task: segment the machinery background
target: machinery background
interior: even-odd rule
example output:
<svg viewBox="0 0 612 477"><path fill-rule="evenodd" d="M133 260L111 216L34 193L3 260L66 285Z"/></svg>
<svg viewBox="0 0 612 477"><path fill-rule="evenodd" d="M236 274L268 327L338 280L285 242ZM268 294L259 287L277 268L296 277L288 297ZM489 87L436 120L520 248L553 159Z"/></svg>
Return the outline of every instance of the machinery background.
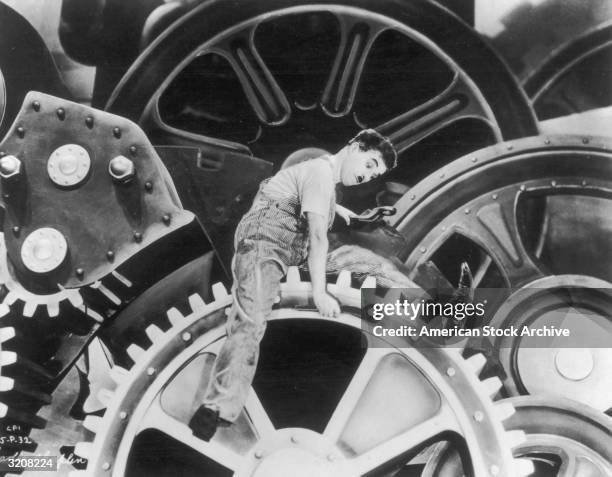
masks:
<svg viewBox="0 0 612 477"><path fill-rule="evenodd" d="M339 321L324 320L315 312L306 271L291 268L264 339L253 391L239 421L207 443L193 437L186 424L199 403L213 358L225 335L223 323L228 308L233 231L261 181L279 169L339 148L362 127L373 127L390 137L400 153L400 166L387 177L371 184L337 190L342 204L364 214L354 225L333 224L331 245L358 244L391 259L428 293L454 288L464 263L472 269L477 300L493 288L499 293L487 303L487 315L496 326L562 324L568 316L579 317L582 328L612 344L612 137L612 3L608 0L439 0L208 0L3 0L0 4L0 184L3 226L0 266L0 462L11 456L62 455L57 475L73 475L344 476L612 476L612 345L595 348L532 348L525 340L498 339L492 347L469 341L462 349L420 348L401 338L382 347L360 315L359 288L377 287L372 277L328 276L328 290L338 298L344 311ZM396 214L372 221L367 212L377 206L394 206ZM380 299L393 299L395 291L378 287Z"/></svg>

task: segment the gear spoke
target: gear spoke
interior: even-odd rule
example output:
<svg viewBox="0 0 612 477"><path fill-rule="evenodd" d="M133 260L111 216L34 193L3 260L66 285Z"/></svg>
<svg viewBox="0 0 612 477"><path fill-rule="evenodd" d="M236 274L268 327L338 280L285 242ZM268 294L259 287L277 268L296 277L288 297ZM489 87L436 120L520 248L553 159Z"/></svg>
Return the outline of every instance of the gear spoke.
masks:
<svg viewBox="0 0 612 477"><path fill-rule="evenodd" d="M268 414L265 410L260 400L255 391L251 387L251 391L248 397L245 405L245 409L249 419L259 437L260 438L275 431L275 428Z"/></svg>
<svg viewBox="0 0 612 477"><path fill-rule="evenodd" d="M139 425L139 432L149 429L157 430L179 442L183 443L203 455L211 459L229 469L235 471L241 464L243 457L231 449L221 444L214 439L209 442L206 442L194 436L187 425L168 415L162 408L157 397L147 411L146 415Z"/></svg>
<svg viewBox="0 0 612 477"><path fill-rule="evenodd" d="M460 72L456 71L450 85L436 97L410 110L399 115L376 128L380 132L390 138L400 153L404 151L414 144L456 121L468 118L478 118L488 123L491 127L497 140L501 140L501 133L496 126L492 112L486 106L484 100L477 100L475 88L470 86Z"/></svg>
<svg viewBox="0 0 612 477"><path fill-rule="evenodd" d="M251 28L248 32L244 32L228 41L221 42L214 47L213 51L225 57L230 63L234 69L250 104L260 121L269 126L283 124L291 117L291 107L285 94L264 62L256 48L254 42L255 29Z"/></svg>
<svg viewBox="0 0 612 477"><path fill-rule="evenodd" d="M322 109L331 116L343 116L349 113L352 108L367 57L375 40L382 31L386 29L384 26L371 22L366 23L363 19L342 15L338 17L340 24L340 44L328 79L322 97Z"/></svg>

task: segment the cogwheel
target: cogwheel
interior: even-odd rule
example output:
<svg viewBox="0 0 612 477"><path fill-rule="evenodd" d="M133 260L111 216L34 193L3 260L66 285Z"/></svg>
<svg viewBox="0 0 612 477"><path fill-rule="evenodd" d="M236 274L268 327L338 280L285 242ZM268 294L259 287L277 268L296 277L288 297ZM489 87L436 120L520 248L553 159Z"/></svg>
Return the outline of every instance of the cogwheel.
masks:
<svg viewBox="0 0 612 477"><path fill-rule="evenodd" d="M373 336L364 322L356 316L361 304L360 290L351 286L351 274L341 272L335 284L328 284L328 291L338 298L343 310L339 319L323 319L312 305L311 283L302 281L297 269L291 268L281 289L278 305L271 315L255 382L243 412L232 426L220 429L209 443L195 438L186 424L199 403L215 355L225 339L224 320L233 299L219 283L213 287L214 302L206 303L197 295L190 296L191 313L184 317L177 309L168 310L169 329L165 332L153 325L146 330L153 344L146 350L133 344L128 351L134 362L129 370L116 367L110 373L117 387L101 392L99 398L108 405L103 417L89 416L83 424L95 434L94 442L79 442L74 453L88 459L87 469L72 475L152 475L162 467L166 473L170 464L176 474L188 473L185 466L193 465L199 475L272 476L290 475L343 476L376 475L403 467L415 455L437 441L458 441L462 459L477 477L524 476L533 471L530 460L513 459L511 450L523 442L523 432L507 432L502 422L515 412L511 403L497 403L492 400L502 385L498 378L478 379L486 359L480 354L464 360L460 351L435 348L416 349L403 339L387 343ZM298 367L287 370L290 350L302 346L296 337L299 331L307 349L318 348L326 338L317 338L320 329L333 330L330 349L341 353L352 339L361 353L329 408L321 394L308 394L306 380L294 388L289 380L309 365L324 373L323 356L299 356ZM274 409L287 402L303 402L313 408L322 425L294 425L309 411L302 406L293 414L294 424L287 423ZM288 381L274 372L270 375L279 387L271 394L266 389L266 365L273 361L268 349L285 345L279 370L284 370ZM164 443L158 452L150 446L161 439ZM365 279L364 287L375 287L373 279ZM153 459L150 467L143 460L148 454ZM334 386L328 380L322 394ZM144 453L138 451L143 441L147 447Z"/></svg>
<svg viewBox="0 0 612 477"><path fill-rule="evenodd" d="M556 396L522 396L506 399L501 402L513 405L517 412L506 421L506 427L515 431L524 431L526 440L512 451L515 456L532 460L536 465L537 475L557 475L567 477L603 477L612 475L612 420L609 416L576 401ZM463 472L458 454L448 446L440 446L435 451L423 471L422 477L431 477L438 475L461 477Z"/></svg>

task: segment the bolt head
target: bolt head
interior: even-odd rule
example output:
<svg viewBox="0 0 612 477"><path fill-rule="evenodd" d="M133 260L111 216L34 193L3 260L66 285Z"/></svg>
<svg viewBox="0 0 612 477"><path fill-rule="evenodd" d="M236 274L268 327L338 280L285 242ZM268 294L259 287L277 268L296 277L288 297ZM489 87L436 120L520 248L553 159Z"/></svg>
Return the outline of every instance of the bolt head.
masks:
<svg viewBox="0 0 612 477"><path fill-rule="evenodd" d="M20 227L18 226L14 226L12 229L12 230L15 235L19 235L20 231Z"/></svg>
<svg viewBox="0 0 612 477"><path fill-rule="evenodd" d="M25 134L25 129L23 127L19 126L18 128L17 126L16 132L19 138L24 138Z"/></svg>
<svg viewBox="0 0 612 477"><path fill-rule="evenodd" d="M137 147L134 145L133 145L129 147L129 151L131 155L136 155L137 151Z"/></svg>
<svg viewBox="0 0 612 477"><path fill-rule="evenodd" d="M108 250L110 251L107 251L106 256L109 261L112 261L114 258L114 252L112 250Z"/></svg>
<svg viewBox="0 0 612 477"><path fill-rule="evenodd" d="M77 268L75 271L77 277L79 278L83 278L84 274L84 270L81 268Z"/></svg>
<svg viewBox="0 0 612 477"><path fill-rule="evenodd" d="M184 332L182 335L182 337L183 341L187 342L191 340L191 334L188 332Z"/></svg>
<svg viewBox="0 0 612 477"><path fill-rule="evenodd" d="M142 238L142 233L138 232L136 232L133 234L134 240L135 242L139 243L141 242L143 237Z"/></svg>
<svg viewBox="0 0 612 477"><path fill-rule="evenodd" d="M102 465L102 469L105 470L109 470L111 466L110 467L110 463L106 462Z"/></svg>
<svg viewBox="0 0 612 477"><path fill-rule="evenodd" d="M91 129L93 128L94 124L94 118L91 116L87 116L85 119L85 123L88 128Z"/></svg>
<svg viewBox="0 0 612 477"><path fill-rule="evenodd" d="M42 104L38 101L34 101L32 105L35 112L36 110L36 112L40 111L41 105Z"/></svg>
<svg viewBox="0 0 612 477"><path fill-rule="evenodd" d="M456 372L456 370L452 367L448 367L446 371L447 376L451 377L455 376Z"/></svg>
<svg viewBox="0 0 612 477"><path fill-rule="evenodd" d="M113 136L118 139L121 137L121 129L118 127L114 127L113 130Z"/></svg>
<svg viewBox="0 0 612 477"><path fill-rule="evenodd" d="M130 181L135 175L135 170L134 163L130 160L124 156L120 155L112 159L109 163L109 173L114 180L118 182L124 183Z"/></svg>
<svg viewBox="0 0 612 477"><path fill-rule="evenodd" d="M0 176L4 179L9 179L16 176L20 174L21 170L21 161L16 157L12 155L8 155L0 158Z"/></svg>
<svg viewBox="0 0 612 477"><path fill-rule="evenodd" d="M65 112L64 108L59 108L56 110L56 114L58 118L58 119L63 120L65 119Z"/></svg>
<svg viewBox="0 0 612 477"><path fill-rule="evenodd" d="M151 192L153 188L153 186L152 182L148 181L147 180L144 185L146 191Z"/></svg>
<svg viewBox="0 0 612 477"><path fill-rule="evenodd" d="M123 411L122 410L119 414L120 419L125 420L127 417L127 412Z"/></svg>
<svg viewBox="0 0 612 477"><path fill-rule="evenodd" d="M169 225L171 221L171 218L169 214L165 214L162 216L162 220L164 224Z"/></svg>

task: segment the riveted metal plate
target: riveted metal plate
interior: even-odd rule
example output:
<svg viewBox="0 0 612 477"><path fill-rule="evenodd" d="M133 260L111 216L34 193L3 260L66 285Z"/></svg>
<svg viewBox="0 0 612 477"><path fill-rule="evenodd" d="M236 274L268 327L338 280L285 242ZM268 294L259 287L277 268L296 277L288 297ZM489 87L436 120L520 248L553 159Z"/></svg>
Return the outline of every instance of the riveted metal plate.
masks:
<svg viewBox="0 0 612 477"><path fill-rule="evenodd" d="M50 179L57 185L63 187L69 187L81 184L85 179L90 171L91 161L87 150L77 144L66 144L56 149L50 156L47 163L47 171Z"/></svg>
<svg viewBox="0 0 612 477"><path fill-rule="evenodd" d="M21 258L25 266L31 271L37 273L47 273L52 271L59 267L66 257L68 249L66 240L62 233L51 227L44 227L31 232L24 241L21 248Z"/></svg>
<svg viewBox="0 0 612 477"><path fill-rule="evenodd" d="M23 166L23 172L17 184L1 184L1 201L6 211L3 227L8 257L25 287L48 286L79 287L100 280L140 251L193 221L194 215L183 209L169 174L142 130L129 120L79 104L37 92L30 92L8 133L0 145L0 150L19 159ZM69 252L61 265L42 276L32 270L31 265L24 262L21 252L24 241L32 232L43 227L52 227L65 237ZM60 187L49 177L48 160L58 151L62 153L68 144L73 152L86 151L90 159L89 174L78 187ZM120 155L129 157L138 173L129 184L117 184L108 173L109 160ZM75 164L68 160L63 175L71 171ZM22 128L26 134L21 138L17 128Z"/></svg>

